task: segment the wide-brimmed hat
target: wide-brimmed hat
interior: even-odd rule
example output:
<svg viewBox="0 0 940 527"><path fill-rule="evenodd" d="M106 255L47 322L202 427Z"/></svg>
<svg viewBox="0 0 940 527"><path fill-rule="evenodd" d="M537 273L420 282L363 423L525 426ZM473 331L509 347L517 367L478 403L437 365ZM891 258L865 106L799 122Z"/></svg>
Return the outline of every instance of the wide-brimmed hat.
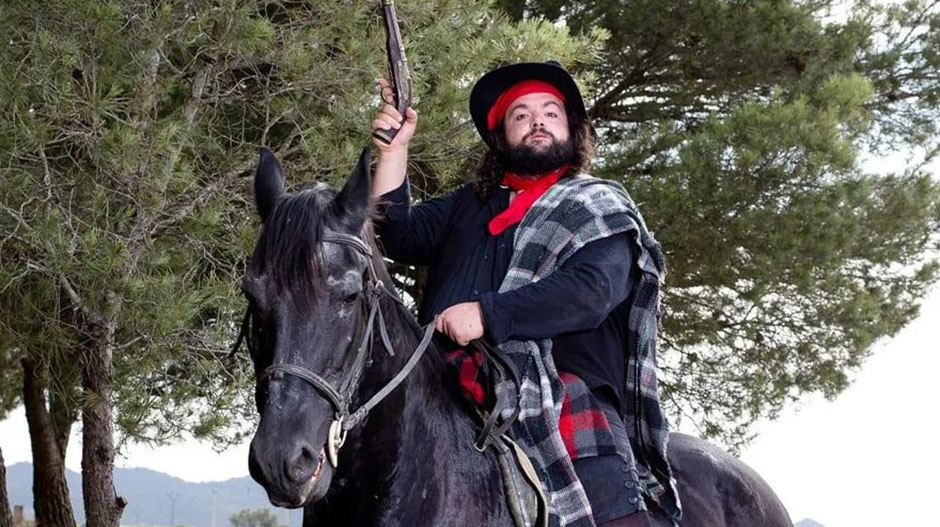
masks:
<svg viewBox="0 0 940 527"><path fill-rule="evenodd" d="M521 82L532 80L547 82L559 90L564 96L566 107L572 112L586 120L586 111L580 91L576 83L569 73L556 61L549 61L542 63L521 63L504 66L488 72L478 80L471 91L469 103L471 116L477 129L484 141L491 145L491 135L488 125L488 113L499 97L508 89Z"/></svg>

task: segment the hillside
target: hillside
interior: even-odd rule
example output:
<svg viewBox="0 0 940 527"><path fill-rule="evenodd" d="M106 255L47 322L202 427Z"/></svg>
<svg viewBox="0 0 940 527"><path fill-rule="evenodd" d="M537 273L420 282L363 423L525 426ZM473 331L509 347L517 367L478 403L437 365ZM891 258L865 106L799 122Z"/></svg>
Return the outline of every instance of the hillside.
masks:
<svg viewBox="0 0 940 527"><path fill-rule="evenodd" d="M173 525L183 527L228 527L230 515L247 508L267 508L274 510L281 522L296 527L301 527L302 512L271 508L263 489L248 477L232 479L220 482L192 483L152 470L139 468L122 469L118 467L115 471L115 483L119 493L129 501L122 520L122 525ZM11 505L26 505L27 517L32 518L32 466L26 462L7 467L7 481ZM67 479L77 520L82 523L84 516L81 493L81 479L78 473L67 470Z"/></svg>
<svg viewBox="0 0 940 527"><path fill-rule="evenodd" d="M119 493L129 501L123 517L122 525L133 526L228 527L230 515L247 508L265 508L273 510L283 524L293 527L301 527L302 512L271 508L261 487L248 477L232 479L220 482L192 483L152 470L139 468L124 469L118 468L115 472L115 478ZM27 505L27 517L31 517L32 489L31 464L19 463L6 468L11 505ZM67 471L67 480L72 493L72 499L78 521L83 521L84 513L81 498L81 482L79 473ZM796 523L794 527L826 527L817 521L807 518Z"/></svg>

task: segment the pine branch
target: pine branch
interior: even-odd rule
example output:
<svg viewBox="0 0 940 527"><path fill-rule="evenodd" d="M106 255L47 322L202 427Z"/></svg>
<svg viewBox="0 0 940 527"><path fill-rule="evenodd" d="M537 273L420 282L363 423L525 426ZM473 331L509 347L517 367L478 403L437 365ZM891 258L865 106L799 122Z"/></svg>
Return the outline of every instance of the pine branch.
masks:
<svg viewBox="0 0 940 527"><path fill-rule="evenodd" d="M60 283L72 302L73 306L83 314L89 323L96 326L102 323L103 320L100 314L90 309L85 301L73 286L64 273L59 272L58 276Z"/></svg>
<svg viewBox="0 0 940 527"><path fill-rule="evenodd" d="M120 275L125 277L132 274L147 244L161 228L155 211L148 208L138 214L137 222L129 237L128 246L128 256L121 268ZM189 98L186 103L184 113L187 128L191 129L202 101L203 93L212 70L210 64L204 62L194 79ZM161 167L165 176L159 179L164 182L157 193L164 194L166 189L167 174L173 170L173 165L183 148L183 142L178 142L174 147L174 152L164 155L164 162ZM214 188L212 184L200 194L199 198L183 208L181 212L173 215L167 224L171 225L180 221L201 202L208 198ZM156 60L159 60L159 54L155 54Z"/></svg>

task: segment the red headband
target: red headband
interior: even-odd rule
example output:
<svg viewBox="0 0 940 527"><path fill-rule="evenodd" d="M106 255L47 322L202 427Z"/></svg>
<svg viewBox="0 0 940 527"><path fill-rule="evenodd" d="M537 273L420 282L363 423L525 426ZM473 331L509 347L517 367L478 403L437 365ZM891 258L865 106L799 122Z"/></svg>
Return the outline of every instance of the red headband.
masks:
<svg viewBox="0 0 940 527"><path fill-rule="evenodd" d="M505 90L497 99L490 109L487 116L487 128L491 131L497 128L504 118L509 106L519 97L533 93L549 93L559 98L564 103L568 102L561 91L553 85L544 81L538 80L527 80L518 83Z"/></svg>

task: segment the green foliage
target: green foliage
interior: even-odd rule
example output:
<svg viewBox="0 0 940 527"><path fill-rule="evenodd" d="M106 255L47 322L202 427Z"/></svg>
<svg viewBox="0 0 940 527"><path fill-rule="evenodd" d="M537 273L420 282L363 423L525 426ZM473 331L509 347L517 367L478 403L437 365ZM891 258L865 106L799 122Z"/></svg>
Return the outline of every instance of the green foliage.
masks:
<svg viewBox="0 0 940 527"><path fill-rule="evenodd" d="M856 69L865 72L875 86L877 95L868 103L876 118L876 125L870 138L870 146L879 153L889 152L896 148L898 143L910 145L924 149L934 156L940 148L940 127L940 84L936 75L940 68L940 16L936 2L920 0L884 3L861 2L855 16L857 25L870 25L871 35L855 64Z"/></svg>
<svg viewBox="0 0 940 527"><path fill-rule="evenodd" d="M279 523L276 516L272 511L265 509L246 509L230 516L230 522L232 527L282 527L282 524Z"/></svg>
<svg viewBox="0 0 940 527"><path fill-rule="evenodd" d="M77 380L90 345L104 341L113 355L117 428L126 440L165 442L187 433L222 443L241 438L253 421L250 367L244 357L232 363L225 359L244 308L237 284L257 235L257 222L250 199L252 169L260 146L272 147L282 159L290 187L317 180L337 185L347 177L362 146L369 143L369 125L378 106L376 78L385 70L384 32L378 2L322 0L313 2L197 1L165 0L159 2L67 0L44 2L29 0L0 8L0 196L0 368L5 386L18 386L18 358L29 355L48 368L50 379ZM470 81L498 63L522 58L596 61L602 32L575 40L562 28L539 21L512 22L485 2L422 0L398 5L424 133L413 145L412 169L429 193L456 182L478 143L465 111ZM78 382L60 382L50 389L81 395ZM15 389L0 394L0 409L17 404Z"/></svg>
<svg viewBox="0 0 940 527"><path fill-rule="evenodd" d="M438 194L470 176L483 151L466 114L466 101L473 79L502 62L557 58L577 72L602 139L597 174L625 182L669 256L661 359L674 416L691 415L706 433L733 445L748 437L748 425L806 393L838 394L878 338L893 334L916 315L918 302L938 275L931 254L940 231L940 187L915 166L886 177L864 173L858 153L914 147L932 156L938 145L940 19L935 4L913 1L888 7L859 1L845 21L827 16L834 1L417 0L398 4L420 118L409 167L418 198ZM342 182L367 138L377 101L374 79L384 71L384 36L376 3L357 1L269 2L30 0L0 5L0 226L0 413L18 403L19 359L28 355L43 363L57 395L80 406L79 372L89 347L112 321L118 428L127 439L162 442L187 432L222 443L239 438L252 421L248 365L223 361L243 306L236 287L258 229L250 201L251 170L259 146L270 146L282 157L290 188L309 181Z"/></svg>
<svg viewBox="0 0 940 527"><path fill-rule="evenodd" d="M517 19L561 19L574 32L607 29L604 60L586 65L596 81L591 112L602 138L597 174L624 182L665 249L668 262L660 359L672 416L693 421L704 434L736 447L748 439L753 421L775 416L785 404L813 391L831 397L843 390L878 338L892 335L918 314L918 302L937 279L936 250L940 241L940 184L915 165L886 176L866 174L858 159L862 151L886 153L913 148L930 160L938 145L940 10L935 2L912 1L889 5L857 1L843 21L830 13L840 3L766 0L715 2L684 0L622 2L614 0L501 0L499 4Z"/></svg>

